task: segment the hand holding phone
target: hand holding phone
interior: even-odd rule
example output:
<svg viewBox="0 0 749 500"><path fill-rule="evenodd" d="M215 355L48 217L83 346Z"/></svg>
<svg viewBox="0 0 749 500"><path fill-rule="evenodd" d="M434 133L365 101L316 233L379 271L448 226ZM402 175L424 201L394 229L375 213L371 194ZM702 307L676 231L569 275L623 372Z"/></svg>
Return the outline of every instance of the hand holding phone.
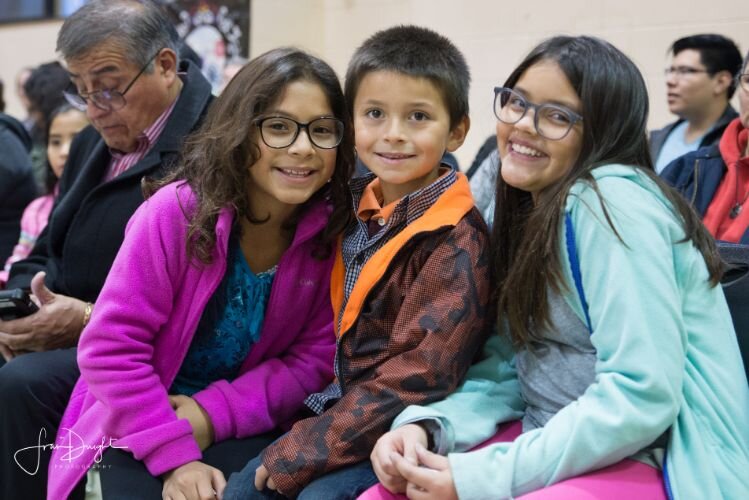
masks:
<svg viewBox="0 0 749 500"><path fill-rule="evenodd" d="M10 290L0 291L0 320L7 321L24 317L34 313L39 310L37 306L26 292L19 288Z"/></svg>
<svg viewBox="0 0 749 500"><path fill-rule="evenodd" d="M5 321L0 321L0 343L13 352L30 351L44 351L76 346L83 327L83 321L86 315L86 302L73 297L54 293L44 285L45 272L38 272L31 281L31 297L22 291L8 290L0 301L6 307L0 307L0 317ZM5 318L16 318L11 320Z"/></svg>

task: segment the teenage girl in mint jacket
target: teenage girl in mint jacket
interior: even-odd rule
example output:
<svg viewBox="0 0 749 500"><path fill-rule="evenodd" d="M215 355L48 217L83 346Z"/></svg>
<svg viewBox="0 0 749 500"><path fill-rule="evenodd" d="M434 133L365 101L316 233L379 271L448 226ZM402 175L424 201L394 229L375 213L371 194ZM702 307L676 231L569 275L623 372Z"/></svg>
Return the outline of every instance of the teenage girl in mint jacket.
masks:
<svg viewBox="0 0 749 500"><path fill-rule="evenodd" d="M611 45L593 37L557 37L545 41L534 49L496 92L497 137L502 166L497 185L494 235L499 334L487 343L485 359L470 369L466 380L451 397L427 407L408 407L371 453L374 467L383 486L361 498L384 498L392 492L404 492L411 498L467 499L664 498L745 498L749 489L749 392L730 316L720 285L721 264L710 236L683 199L654 176L646 139L648 99L644 82L634 63ZM497 423L518 421L501 429L496 443L474 451L467 451L496 433Z"/></svg>
<svg viewBox="0 0 749 500"><path fill-rule="evenodd" d="M260 56L239 72L209 110L204 125L187 141L182 163L171 178L155 186L161 188L140 207L129 222L124 241L79 344L78 358L81 374L59 429L57 443L72 443L73 449L58 446L51 457L48 495L50 499L66 498L91 465L103 460L102 483L104 498L205 498L222 492L227 474L240 468L279 434L279 428L292 423L306 396L325 387L331 380L335 346L329 288L335 238L347 222L350 207L347 185L354 149L340 84L333 70L323 61L295 49L277 49Z"/></svg>

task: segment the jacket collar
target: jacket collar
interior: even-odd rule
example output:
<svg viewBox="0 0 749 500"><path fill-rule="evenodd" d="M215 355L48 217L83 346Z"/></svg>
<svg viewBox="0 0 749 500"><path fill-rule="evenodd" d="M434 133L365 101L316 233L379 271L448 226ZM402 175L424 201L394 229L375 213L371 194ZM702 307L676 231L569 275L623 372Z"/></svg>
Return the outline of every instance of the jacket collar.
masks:
<svg viewBox="0 0 749 500"><path fill-rule="evenodd" d="M195 128L202 117L202 113L196 113L196 110L204 110L212 97L210 84L195 66L190 61L181 61L180 66L180 72L184 74L184 85L173 110L159 138L142 160L118 177L118 179L125 179L135 176L141 177L143 173L161 164L163 155L177 154L181 149L184 139Z"/></svg>
<svg viewBox="0 0 749 500"><path fill-rule="evenodd" d="M318 235L324 228L329 218L332 208L328 202L324 200L319 200L306 205L302 209L304 211L298 222L294 237L292 242L292 246L298 246Z"/></svg>
<svg viewBox="0 0 749 500"><path fill-rule="evenodd" d="M461 173L457 173L457 179L422 215L406 227L375 253L363 267L343 311L345 269L340 246L337 250L331 278L331 299L336 319L334 323L337 335L343 335L355 322L369 293L384 276L387 269L400 250L417 234L435 231L444 227L454 227L475 206L467 178Z"/></svg>
<svg viewBox="0 0 749 500"><path fill-rule="evenodd" d="M319 200L307 205L303 208L304 212L298 221L293 239L289 249L301 246L319 234L324 228L328 221L332 208L326 200ZM229 238L236 215L232 208L226 207L221 210L217 221L216 230L217 239L216 250L221 258L226 257ZM179 187L180 192L185 188L187 195L184 201L188 207L193 207L196 202L194 193L184 181Z"/></svg>
<svg viewBox="0 0 749 500"><path fill-rule="evenodd" d="M738 114L734 108L729 104L728 104L721 115L703 137L700 143L701 146L713 143L723 132L728 123L738 116ZM676 127L685 121L684 119L680 119L672 123L668 129L668 133L664 135L664 140Z"/></svg>

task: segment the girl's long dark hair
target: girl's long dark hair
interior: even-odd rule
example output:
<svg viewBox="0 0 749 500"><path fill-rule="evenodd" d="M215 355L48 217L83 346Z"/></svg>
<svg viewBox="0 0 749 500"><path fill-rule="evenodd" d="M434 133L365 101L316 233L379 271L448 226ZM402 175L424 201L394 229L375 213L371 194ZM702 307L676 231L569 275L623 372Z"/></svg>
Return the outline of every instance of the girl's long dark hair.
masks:
<svg viewBox="0 0 749 500"><path fill-rule="evenodd" d="M297 215L307 205L321 198L329 199L332 206L332 214L319 239L319 249L314 256L323 257L330 254L334 240L346 226L352 213L348 183L353 167L353 131L340 83L333 69L321 59L294 48L278 48L258 56L237 73L218 98L211 104L204 121L197 131L186 139L180 163L164 180L145 183L144 190L147 197L160 187L175 180L183 179L190 185L198 200L196 211L190 215L187 245L188 255L206 263L210 262L215 243L215 227L219 213L224 207L231 206L239 217L245 217L256 223L263 223L251 213L247 190L250 169L261 156L257 144L259 136L255 120L280 98L287 85L296 81L308 81L319 84L327 98L334 115L345 123L344 137L337 150L335 170L331 180L297 211Z"/></svg>
<svg viewBox="0 0 749 500"><path fill-rule="evenodd" d="M654 173L647 140L648 95L642 76L633 62L611 44L593 37L557 36L544 41L531 51L505 82L504 87L513 88L528 68L541 61L553 61L559 65L582 102L583 130L582 146L578 159L564 178L540 192L534 205L531 194L506 184L500 174L497 179L495 216L492 237L499 321L508 320L512 339L519 344L526 344L535 338L537 326L549 324L547 288L561 294L563 287L562 262L559 245L561 223L568 194L573 184L582 181L589 183L597 193L608 223L618 236L591 170L603 165L617 163L633 166L656 182L672 205L674 212L682 222L686 235L685 241L691 241L704 256L713 286L718 283L721 275L721 262L712 238L696 214L675 190L665 184Z"/></svg>

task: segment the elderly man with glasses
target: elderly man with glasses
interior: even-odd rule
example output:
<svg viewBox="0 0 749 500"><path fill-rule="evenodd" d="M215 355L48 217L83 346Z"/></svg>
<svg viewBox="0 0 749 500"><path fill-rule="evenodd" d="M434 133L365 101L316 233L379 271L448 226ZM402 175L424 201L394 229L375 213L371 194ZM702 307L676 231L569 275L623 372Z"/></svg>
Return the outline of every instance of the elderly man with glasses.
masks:
<svg viewBox="0 0 749 500"><path fill-rule="evenodd" d="M13 265L7 287L29 288L40 304L39 311L24 318L0 323L0 351L7 362L0 370L0 452L5 459L0 469L0 498L44 498L50 448L43 445L51 444L78 375L75 345L95 307L95 302L122 241L127 221L143 200L141 181L145 176L159 178L174 163L184 137L197 126L211 99L211 87L195 66L178 61L177 50L179 40L175 29L157 5L147 0L92 1L68 18L58 34L57 49L65 62L72 82L65 96L72 105L86 112L93 126L83 130L73 143L60 185L60 193L50 221L29 257Z"/></svg>
<svg viewBox="0 0 749 500"><path fill-rule="evenodd" d="M729 102L736 88L734 78L741 67L741 55L735 43L722 35L712 34L699 34L678 39L670 48L672 55L671 64L665 70L669 111L678 116L676 121L650 133L650 147L655 169L659 173L674 159L698 148L715 143L720 137L727 124L738 115Z"/></svg>

